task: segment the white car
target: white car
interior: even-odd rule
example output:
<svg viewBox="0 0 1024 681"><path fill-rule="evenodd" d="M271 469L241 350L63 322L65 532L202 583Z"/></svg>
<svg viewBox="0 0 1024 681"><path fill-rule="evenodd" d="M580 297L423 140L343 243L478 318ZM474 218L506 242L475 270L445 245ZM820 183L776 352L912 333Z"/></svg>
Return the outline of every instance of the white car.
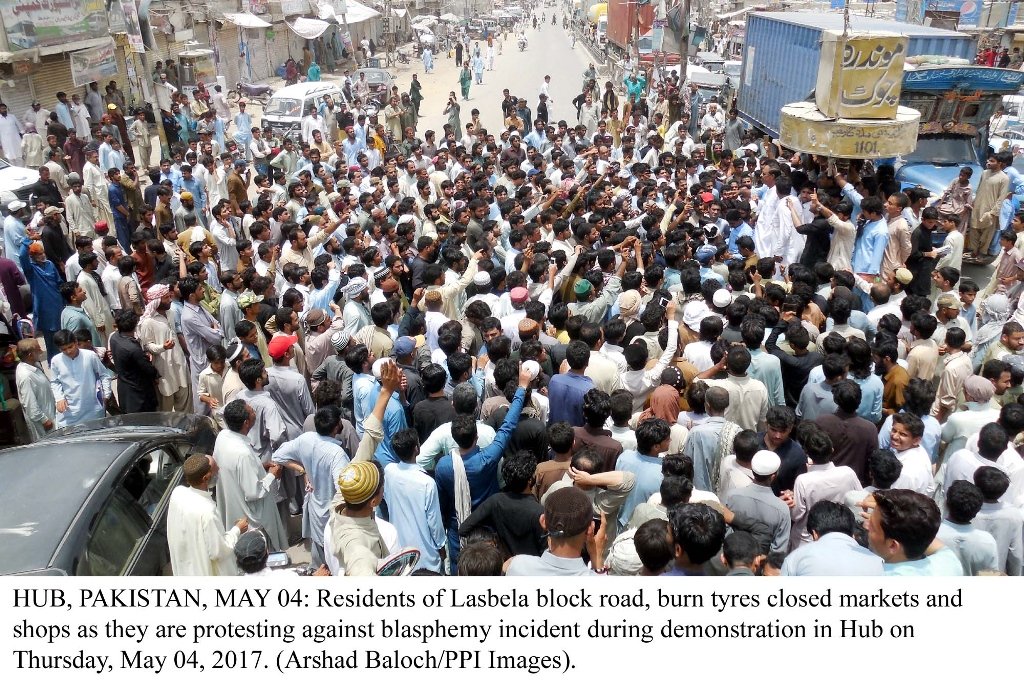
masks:
<svg viewBox="0 0 1024 681"><path fill-rule="evenodd" d="M0 159L0 206L6 215L7 205L12 201L19 199L28 203L29 193L28 187L36 183L39 179L38 172L27 168L14 166L4 159Z"/></svg>
<svg viewBox="0 0 1024 681"><path fill-rule="evenodd" d="M1008 147L1016 156L1024 152L1024 130L1018 129L1009 129L996 136L989 137L989 146L992 151L997 152L1002 150Z"/></svg>

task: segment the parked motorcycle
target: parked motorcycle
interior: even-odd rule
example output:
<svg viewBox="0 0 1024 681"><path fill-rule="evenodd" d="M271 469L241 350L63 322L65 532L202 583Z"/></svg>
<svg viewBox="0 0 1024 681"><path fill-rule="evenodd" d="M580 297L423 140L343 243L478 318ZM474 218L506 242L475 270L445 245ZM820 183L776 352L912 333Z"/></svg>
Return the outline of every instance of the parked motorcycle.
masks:
<svg viewBox="0 0 1024 681"><path fill-rule="evenodd" d="M262 106L266 106L269 102L274 92L271 86L263 84L254 84L238 82L234 89L228 91L227 98L229 102L236 103L242 99L258 103Z"/></svg>

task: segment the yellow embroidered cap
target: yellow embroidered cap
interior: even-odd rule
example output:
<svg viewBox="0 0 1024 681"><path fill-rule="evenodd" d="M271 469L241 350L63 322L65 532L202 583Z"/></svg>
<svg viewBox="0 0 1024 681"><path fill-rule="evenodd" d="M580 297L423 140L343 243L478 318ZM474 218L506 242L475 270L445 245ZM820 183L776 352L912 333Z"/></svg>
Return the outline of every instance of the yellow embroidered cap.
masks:
<svg viewBox="0 0 1024 681"><path fill-rule="evenodd" d="M376 491L380 480L380 471L372 462L362 461L348 465L339 476L338 485L345 501L350 504L361 504L370 499Z"/></svg>

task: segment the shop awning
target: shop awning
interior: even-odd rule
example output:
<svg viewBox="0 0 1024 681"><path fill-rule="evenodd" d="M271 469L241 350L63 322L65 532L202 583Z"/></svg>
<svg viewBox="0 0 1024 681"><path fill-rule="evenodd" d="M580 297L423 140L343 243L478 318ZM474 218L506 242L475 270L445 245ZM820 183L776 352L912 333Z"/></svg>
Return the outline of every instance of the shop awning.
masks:
<svg viewBox="0 0 1024 681"><path fill-rule="evenodd" d="M272 25L249 12L243 12L241 13L225 13L224 18L229 22L237 26L250 29L267 28Z"/></svg>
<svg viewBox="0 0 1024 681"><path fill-rule="evenodd" d="M724 13L720 13L716 15L718 19L728 19L749 13L754 8L743 8L730 12Z"/></svg>
<svg viewBox="0 0 1024 681"><path fill-rule="evenodd" d="M25 61L40 62L40 55L38 49L33 48L31 49L21 50L13 52L0 52L0 63L9 64L20 61Z"/></svg>
<svg viewBox="0 0 1024 681"><path fill-rule="evenodd" d="M347 14L344 16L348 24L354 24L363 22L376 17L380 17L380 13L372 8L362 4L356 0L348 0L347 5Z"/></svg>
<svg viewBox="0 0 1024 681"><path fill-rule="evenodd" d="M298 17L292 22L285 22L293 32L305 39L314 39L322 35L331 25L331 23L317 19Z"/></svg>

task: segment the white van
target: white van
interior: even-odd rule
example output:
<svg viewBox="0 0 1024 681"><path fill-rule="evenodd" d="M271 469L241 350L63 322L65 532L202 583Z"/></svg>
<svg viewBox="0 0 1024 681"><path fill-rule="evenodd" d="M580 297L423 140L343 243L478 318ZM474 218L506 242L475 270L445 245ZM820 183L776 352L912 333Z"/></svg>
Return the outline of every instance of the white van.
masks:
<svg viewBox="0 0 1024 681"><path fill-rule="evenodd" d="M275 92L264 109L262 119L263 123L269 123L275 134L296 136L300 134L302 118L322 103L324 95L330 95L335 102L349 104L339 84L322 82L300 83L285 87Z"/></svg>

